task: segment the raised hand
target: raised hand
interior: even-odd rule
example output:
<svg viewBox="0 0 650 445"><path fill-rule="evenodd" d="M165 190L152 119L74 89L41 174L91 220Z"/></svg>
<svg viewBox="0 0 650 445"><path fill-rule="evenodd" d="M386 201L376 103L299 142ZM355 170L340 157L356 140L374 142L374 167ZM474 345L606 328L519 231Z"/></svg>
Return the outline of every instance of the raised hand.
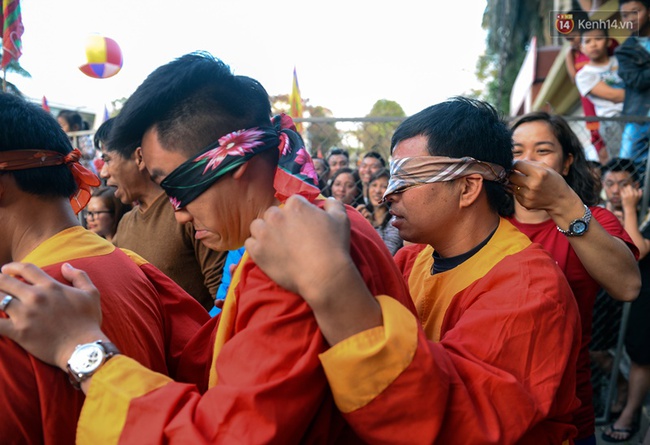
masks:
<svg viewBox="0 0 650 445"><path fill-rule="evenodd" d="M620 196L623 209L627 211L632 211L636 212L638 204L643 196L643 190L628 184L624 186L620 189Z"/></svg>
<svg viewBox="0 0 650 445"><path fill-rule="evenodd" d="M349 223L344 206L333 198L325 201L324 211L299 196L291 196L283 207L272 207L267 210L261 219L254 220L251 225L251 237L246 241L245 246L252 259L267 275L284 288L308 298L312 289L321 287L336 275L339 261L349 266L352 262L349 256Z"/></svg>
<svg viewBox="0 0 650 445"><path fill-rule="evenodd" d="M251 237L246 240L245 246L252 259L273 280L286 289L300 295L311 307L323 334L329 344L333 345L357 333L382 324L381 308L367 287L349 253L350 239L350 225L344 205L330 198L324 204L324 211L299 196L292 196L282 208L274 207L267 210L261 219L254 220L251 226Z"/></svg>
<svg viewBox="0 0 650 445"><path fill-rule="evenodd" d="M574 207L580 200L576 193L572 190L563 177L550 167L540 162L519 160L513 164L513 172L510 176L511 189L518 202L524 207L528 209L547 210L552 217L554 213L562 213L566 208L567 204ZM581 204L577 204L579 213L583 211Z"/></svg>

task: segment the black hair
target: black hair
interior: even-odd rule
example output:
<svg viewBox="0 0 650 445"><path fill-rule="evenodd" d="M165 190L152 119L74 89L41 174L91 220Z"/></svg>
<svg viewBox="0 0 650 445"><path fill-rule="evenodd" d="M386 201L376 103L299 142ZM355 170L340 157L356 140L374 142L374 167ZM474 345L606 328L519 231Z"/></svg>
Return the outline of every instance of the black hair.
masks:
<svg viewBox="0 0 650 445"><path fill-rule="evenodd" d="M375 151L369 151L363 155L362 159L369 158L367 157L372 157L377 159L382 163L380 164L384 167L386 166L386 162L382 155L379 153Z"/></svg>
<svg viewBox="0 0 650 445"><path fill-rule="evenodd" d="M325 159L317 157L314 157L313 160L314 166L316 165L316 161L322 161L325 170L322 176L318 175L318 186L321 191L323 193L327 186L327 179L329 175L330 170L328 162Z"/></svg>
<svg viewBox="0 0 650 445"><path fill-rule="evenodd" d="M565 119L558 115L552 115L545 112L540 111L528 113L514 122L511 129L513 131L523 124L533 122L544 122L548 124L561 146L563 151L563 160L572 154L573 162L570 167L565 179L568 184L578 195L585 205L591 206L596 205L599 201L598 191L599 185L595 179L587 162L583 148L578 138Z"/></svg>
<svg viewBox="0 0 650 445"><path fill-rule="evenodd" d="M619 0L619 9L624 4L633 2L637 2L642 4L645 8L650 9L650 0Z"/></svg>
<svg viewBox="0 0 650 445"><path fill-rule="evenodd" d="M629 173L633 181L637 182L638 178L637 169L634 163L631 159L623 158L611 158L606 164L601 167L601 173L603 178L608 172L620 172L624 171Z"/></svg>
<svg viewBox="0 0 650 445"><path fill-rule="evenodd" d="M80 131L89 129L88 123L84 121L82 117L77 111L69 110L62 110L58 113L57 118L63 118L68 124L70 131Z"/></svg>
<svg viewBox="0 0 650 445"><path fill-rule="evenodd" d="M349 155L348 151L343 149L337 148L332 148L328 153L325 160L329 161L330 157L336 155L342 155L349 159Z"/></svg>
<svg viewBox="0 0 650 445"><path fill-rule="evenodd" d="M93 140L95 148L97 151L109 150L107 142L108 142L110 137L110 133L114 125L115 118L110 118L103 122L97 130L94 136Z"/></svg>
<svg viewBox="0 0 650 445"><path fill-rule="evenodd" d="M21 98L7 93L0 93L0 152L19 150L38 149L52 151L66 155L72 151L70 140L52 115L36 105L32 104ZM13 175L18 186L24 192L46 197L69 197L77 191L77 185L69 168L65 165L53 166L32 168L23 170L4 171L0 170L0 174L9 174Z"/></svg>
<svg viewBox="0 0 650 445"><path fill-rule="evenodd" d="M427 146L429 154L433 156L445 156L454 158L471 157L478 160L497 164L510 171L513 161L511 134L506 124L493 106L483 101L458 96L427 108L409 117L399 125L392 137L391 143L392 151L399 142L418 136L424 136L428 139ZM490 207L495 211L499 211L507 202L508 193L503 185L492 181L483 181L484 186Z"/></svg>
<svg viewBox="0 0 650 445"><path fill-rule="evenodd" d="M166 150L177 151L192 156L224 135L237 130L255 127L271 127L271 104L267 93L260 83L249 77L234 75L225 63L206 52L194 52L183 56L154 70L127 100L115 121L108 145L128 159L139 145L145 132L154 127L157 131L158 139Z"/></svg>

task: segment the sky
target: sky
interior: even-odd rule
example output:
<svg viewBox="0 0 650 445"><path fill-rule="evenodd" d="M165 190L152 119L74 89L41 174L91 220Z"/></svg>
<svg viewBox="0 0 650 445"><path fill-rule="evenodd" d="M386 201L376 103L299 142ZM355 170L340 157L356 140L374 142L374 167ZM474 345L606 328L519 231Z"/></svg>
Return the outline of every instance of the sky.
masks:
<svg viewBox="0 0 650 445"><path fill-rule="evenodd" d="M260 81L270 95L290 94L295 66L303 101L330 109L335 117L366 117L376 100L394 100L410 115L451 96L482 88L475 75L477 58L484 53L486 33L480 26L487 0L452 2L436 0L403 0L396 2L369 0L332 0L317 2L310 0L187 0L173 2L169 0L22 0L23 52L20 63L33 77L27 80L9 72L7 78L29 96L38 99L45 95L50 104L62 104L74 109L98 111L113 100L129 96L152 70L186 53L198 50L208 51L228 64L235 74L247 75ZM91 33L113 38L123 50L123 67L116 76L105 79L95 79L85 76L78 68L85 60L84 42Z"/></svg>

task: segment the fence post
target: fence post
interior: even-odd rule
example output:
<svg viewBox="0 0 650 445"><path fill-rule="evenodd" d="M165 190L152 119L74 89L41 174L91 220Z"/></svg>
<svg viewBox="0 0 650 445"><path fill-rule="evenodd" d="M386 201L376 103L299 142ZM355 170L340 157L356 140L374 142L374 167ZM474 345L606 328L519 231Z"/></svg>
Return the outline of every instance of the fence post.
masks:
<svg viewBox="0 0 650 445"><path fill-rule="evenodd" d="M616 348L606 396L603 412L603 417L594 419L597 424L605 424L610 422L610 407L616 391L620 365L624 350L624 342L631 302L625 302L623 305L620 325Z"/></svg>

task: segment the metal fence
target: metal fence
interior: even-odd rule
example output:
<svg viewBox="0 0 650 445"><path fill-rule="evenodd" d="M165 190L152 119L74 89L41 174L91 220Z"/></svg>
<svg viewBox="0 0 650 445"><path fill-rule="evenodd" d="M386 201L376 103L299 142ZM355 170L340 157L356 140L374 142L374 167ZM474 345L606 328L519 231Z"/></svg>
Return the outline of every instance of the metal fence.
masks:
<svg viewBox="0 0 650 445"><path fill-rule="evenodd" d="M629 310L629 303L616 302L602 291L596 299L593 316L593 339L590 348L592 360L592 378L597 423L601 424L609 422L611 416L610 409L623 390L626 377L624 338ZM390 139L393 132L406 117L358 118L320 118L293 119L302 126L301 133L311 156L324 158L333 147L346 150L350 156L350 168L356 168L365 153L372 150L381 154L387 162L390 157ZM598 133L605 143L609 157L629 157L634 163L640 184L644 191L650 189L650 175L644 175L649 168L648 145L647 137L636 146L632 145L626 123L633 122L648 134L650 117L630 118L569 117L565 118L582 143L588 160L599 161L596 147L599 143L592 130L597 123ZM91 162L95 154L91 144L93 131L71 133L74 144L81 149L87 162ZM639 221L643 221L648 211L649 193L644 193L641 203Z"/></svg>
<svg viewBox="0 0 650 445"><path fill-rule="evenodd" d="M590 353L592 360L592 383L594 390L594 405L597 424L608 424L625 405L629 367L629 358L626 353L624 343L631 303L616 302L602 290L597 296L594 308L592 325L593 329ZM645 174L650 166L648 155L648 137L650 125L650 117L630 118L617 117L609 118L567 117L566 119L583 144L586 153L591 160L599 160L593 146L594 138L590 128L597 122L600 135L607 145L606 149L608 156L629 159L634 162L636 178L644 192L639 208L639 222L643 222L648 214L648 208L650 175ZM632 129L645 135L636 142Z"/></svg>

